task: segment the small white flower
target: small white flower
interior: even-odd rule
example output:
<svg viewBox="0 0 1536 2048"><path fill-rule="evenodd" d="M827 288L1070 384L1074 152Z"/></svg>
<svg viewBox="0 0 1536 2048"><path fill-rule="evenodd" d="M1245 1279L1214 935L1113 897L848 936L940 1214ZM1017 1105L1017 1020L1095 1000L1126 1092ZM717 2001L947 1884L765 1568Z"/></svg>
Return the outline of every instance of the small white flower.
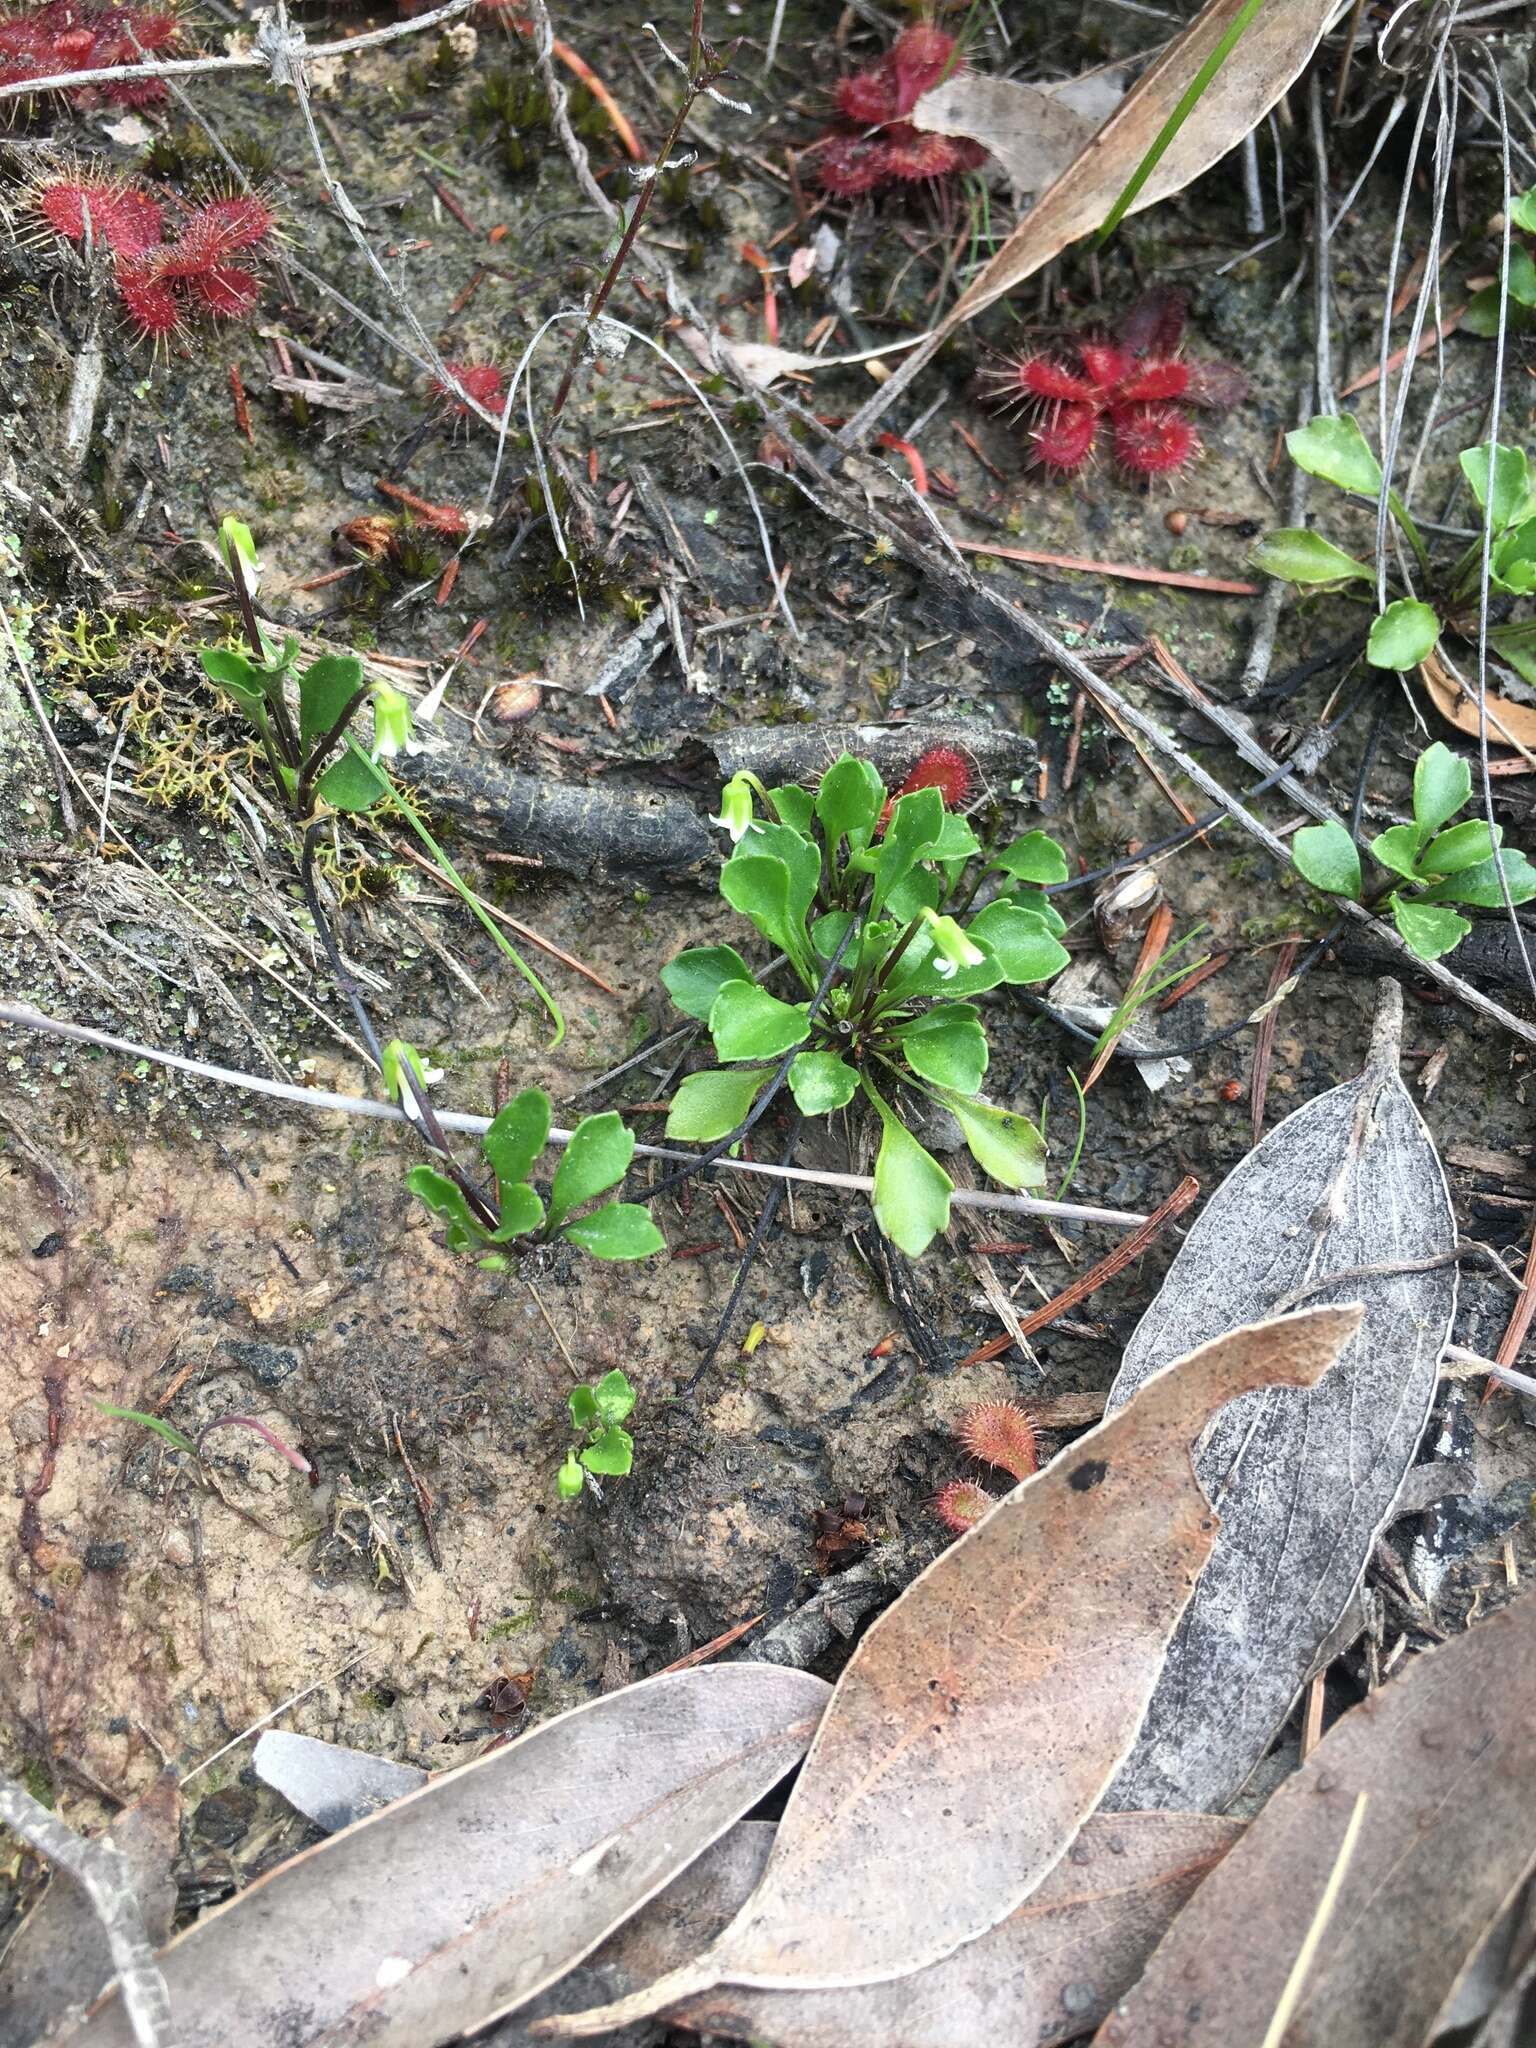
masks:
<svg viewBox="0 0 1536 2048"><path fill-rule="evenodd" d="M987 956L966 934L953 917L939 915L930 908L924 907L923 914L934 949L931 963L941 978L949 979L961 968L969 968L983 964Z"/></svg>
<svg viewBox="0 0 1536 2048"><path fill-rule="evenodd" d="M721 814L711 817L710 822L728 832L734 845L739 843L754 827L753 790L746 775L738 774L723 788L721 800Z"/></svg>
<svg viewBox="0 0 1536 2048"><path fill-rule="evenodd" d="M412 733L412 706L408 698L387 684L380 684L375 687L373 698L374 724L374 758L392 758L408 748Z"/></svg>

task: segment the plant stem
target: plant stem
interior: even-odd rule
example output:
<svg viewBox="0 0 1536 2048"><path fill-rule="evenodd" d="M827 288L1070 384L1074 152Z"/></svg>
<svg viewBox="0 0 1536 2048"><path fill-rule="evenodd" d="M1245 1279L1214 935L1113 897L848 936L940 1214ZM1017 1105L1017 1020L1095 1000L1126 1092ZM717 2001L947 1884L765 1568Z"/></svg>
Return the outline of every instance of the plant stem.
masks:
<svg viewBox="0 0 1536 2048"><path fill-rule="evenodd" d="M899 941L887 955L876 976L865 1007L871 1007L876 1003L893 969L909 946L923 922L921 914L912 919Z"/></svg>
<svg viewBox="0 0 1536 2048"><path fill-rule="evenodd" d="M695 0L694 39L686 91L670 130L648 178L643 182L609 268L595 291L584 321L574 336L550 412L551 423L559 418L570 392L581 351L594 320L599 317L623 269L664 168L669 161L685 123L706 80L700 71L697 45L701 39L702 0Z"/></svg>
<svg viewBox="0 0 1536 2048"><path fill-rule="evenodd" d="M557 1003L540 979L486 913L475 894L464 881L453 864L398 786L392 783L392 798L438 867L444 878L460 897L503 955L509 959L543 1003L556 1028L549 1049L559 1045L565 1034L565 1020Z"/></svg>
<svg viewBox="0 0 1536 2048"><path fill-rule="evenodd" d="M1416 524L1411 517L1397 492L1389 488L1388 495L1389 506L1409 542L1427 586L1432 582L1431 568L1425 543Z"/></svg>

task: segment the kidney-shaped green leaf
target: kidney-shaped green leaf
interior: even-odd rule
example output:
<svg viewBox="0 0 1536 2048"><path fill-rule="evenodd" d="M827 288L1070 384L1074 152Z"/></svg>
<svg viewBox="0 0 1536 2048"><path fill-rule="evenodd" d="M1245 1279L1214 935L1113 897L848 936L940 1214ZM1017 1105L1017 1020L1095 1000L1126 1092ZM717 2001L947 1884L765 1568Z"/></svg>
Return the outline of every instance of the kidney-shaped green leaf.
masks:
<svg viewBox="0 0 1536 2048"><path fill-rule="evenodd" d="M789 1069L788 1082L797 1107L806 1116L825 1115L845 1106L857 1088L857 1074L836 1052L814 1051L799 1054Z"/></svg>
<svg viewBox="0 0 1536 2048"><path fill-rule="evenodd" d="M1358 851L1349 833L1341 823L1329 823L1301 828L1292 839L1292 857L1299 872L1316 887L1328 893L1359 900L1362 878Z"/></svg>
<svg viewBox="0 0 1536 2048"><path fill-rule="evenodd" d="M808 1034L805 1005L787 1004L750 982L729 982L721 988L710 1014L709 1027L718 1058L726 1062L772 1058L801 1043Z"/></svg>
<svg viewBox="0 0 1536 2048"><path fill-rule="evenodd" d="M628 1170L636 1143L634 1135L615 1111L585 1117L574 1129L554 1178L550 1199L550 1221L557 1225L578 1207L617 1184Z"/></svg>
<svg viewBox="0 0 1536 2048"><path fill-rule="evenodd" d="M611 1203L563 1226L561 1235L594 1257L605 1260L633 1260L650 1256L665 1249L665 1241L647 1209L642 1205L630 1203Z"/></svg>
<svg viewBox="0 0 1536 2048"><path fill-rule="evenodd" d="M1530 491L1529 467L1525 452L1520 448L1503 445L1496 447L1490 442L1462 451L1459 462L1480 508L1487 515L1491 513L1491 524L1496 535L1515 522L1525 510ZM1490 455L1492 459L1491 493L1489 479Z"/></svg>
<svg viewBox="0 0 1536 2048"><path fill-rule="evenodd" d="M1424 835L1436 832L1470 800L1472 785L1470 763L1437 740L1421 752L1415 765L1413 781L1413 805L1415 822Z"/></svg>
<svg viewBox="0 0 1536 2048"><path fill-rule="evenodd" d="M1375 666L1400 672L1415 666L1427 658L1434 648L1440 634L1440 621L1433 607L1420 600L1403 598L1394 601L1373 621L1367 641L1367 659Z"/></svg>
<svg viewBox="0 0 1536 2048"><path fill-rule="evenodd" d="M903 1054L914 1073L941 1086L972 1095L979 1088L988 1064L988 1041L974 1004L961 1003L938 1006L924 1013L903 1028L899 1036Z"/></svg>
<svg viewBox="0 0 1536 2048"><path fill-rule="evenodd" d="M685 1077L674 1092L664 1131L668 1138L710 1143L728 1135L742 1123L768 1078L767 1070L753 1069L730 1071L711 1069Z"/></svg>
<svg viewBox="0 0 1536 2048"><path fill-rule="evenodd" d="M1306 472L1356 495L1374 497L1379 491L1382 479L1379 462L1367 443L1358 422L1349 414L1315 416L1308 424L1287 434L1285 442L1293 460Z"/></svg>
<svg viewBox="0 0 1536 2048"><path fill-rule="evenodd" d="M752 971L735 949L727 945L686 949L661 969L661 979L676 1006L687 1015L707 1024L711 1007L722 985L729 980L751 981Z"/></svg>

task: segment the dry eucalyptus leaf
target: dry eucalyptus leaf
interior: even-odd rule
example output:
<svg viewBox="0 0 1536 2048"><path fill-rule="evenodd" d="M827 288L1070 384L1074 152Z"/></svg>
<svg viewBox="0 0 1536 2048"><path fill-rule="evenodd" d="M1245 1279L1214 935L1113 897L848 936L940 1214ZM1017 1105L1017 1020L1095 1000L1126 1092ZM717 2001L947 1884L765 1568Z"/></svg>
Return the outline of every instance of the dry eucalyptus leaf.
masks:
<svg viewBox="0 0 1536 2048"><path fill-rule="evenodd" d="M1429 1650L1330 1730L1307 1763L1281 1787L1175 1922L1140 1980L1095 2037L1101 2048L1260 2048L1309 1932L1322 1925L1295 2009L1279 2038L1286 2048L1418 2048L1429 2037L1467 1959L1536 1860L1536 1597L1527 1594L1449 1643ZM1343 1876L1330 1913L1320 1915L1324 1889L1337 1865ZM1353 1846L1341 1853L1363 1794Z"/></svg>
<svg viewBox="0 0 1536 2048"><path fill-rule="evenodd" d="M334 1834L419 1789L429 1780L425 1770L286 1730L268 1729L257 1739L251 1760L257 1777L328 1834Z"/></svg>
<svg viewBox="0 0 1536 2048"><path fill-rule="evenodd" d="M986 1933L1025 1900L1069 1847L1132 1743L1175 1625L1215 1540L1217 1522L1195 1477L1189 1447L1215 1409L1257 1386L1315 1384L1359 1324L1357 1310L1327 1308L1228 1335L1150 1381L1138 1399L1020 1486L928 1568L868 1632L844 1672L786 1809L761 1886L731 1925L697 1961L631 1998L540 2026L554 2034L599 2033L725 1983L772 1988L835 1988L906 1976Z"/></svg>
<svg viewBox="0 0 1536 2048"><path fill-rule="evenodd" d="M473 2048L530 2048L537 2035L531 2031L541 2019L620 1997L689 1960L712 1942L750 1896L766 1863L775 1830L771 1822L741 1821L709 1848L658 1895L612 1934L587 1960L487 2034L477 2036ZM663 2035L660 2026L648 2020L609 2036L604 2048L653 2048Z"/></svg>
<svg viewBox="0 0 1536 2048"><path fill-rule="evenodd" d="M1398 1074L1403 997L1396 981L1384 981L1366 1071L1294 1112L1249 1153L1206 1204L1126 1349L1109 1406L1126 1401L1169 1360L1229 1328L1307 1301L1344 1298L1364 1304L1364 1325L1322 1387L1259 1393L1219 1418L1198 1451L1195 1469L1222 1518L1221 1536L1177 1633L1134 1752L1108 1795L1112 1807L1220 1810L1240 1790L1307 1678L1318 1650L1350 1600L1413 1457L1427 1417L1456 1299L1455 1222L1435 1145Z"/></svg>
<svg viewBox="0 0 1536 2048"><path fill-rule="evenodd" d="M1207 1815L1128 1814L1090 1817L1069 1851L1026 1902L990 1932L927 1969L895 1981L842 1990L790 1991L721 1986L666 2014L669 2023L780 2048L971 2048L982 2042L1014 2042L1042 2048L1075 2039L1104 2016L1137 1976L1173 1917L1242 1832L1241 1823Z"/></svg>
<svg viewBox="0 0 1536 2048"><path fill-rule="evenodd" d="M1436 650L1420 667L1420 675L1437 712L1458 730L1477 739L1482 728L1476 696L1447 665ZM1536 708L1490 689L1485 695L1488 737L1494 745L1504 744L1526 751L1536 750Z"/></svg>
<svg viewBox="0 0 1536 2048"><path fill-rule="evenodd" d="M1246 0L1211 0L1145 72L1074 161L1040 199L956 303L941 326L946 333L1018 286L1072 243L1098 230L1185 92L1242 9ZM1203 93L1133 203L1134 212L1179 192L1228 154L1272 108L1305 67L1336 8L1336 0L1289 0L1260 9Z"/></svg>
<svg viewBox="0 0 1536 2048"><path fill-rule="evenodd" d="M488 2022L535 1995L581 1959L751 1807L802 1755L831 1691L823 1681L799 1672L743 1663L659 1676L560 1715L515 1743L442 1778L277 1868L182 1935L160 1957L181 2048L304 2048L366 2042L369 2048L422 2048ZM82 2048L126 2048L132 2036L116 1999L71 2038Z"/></svg>
<svg viewBox="0 0 1536 2048"><path fill-rule="evenodd" d="M911 124L920 130L971 139L987 147L1019 193L1039 192L1058 178L1076 158L1123 96L1124 88L1098 73L1081 80L1035 84L994 77L981 72L959 71L921 97L912 111Z"/></svg>
<svg viewBox="0 0 1536 2048"><path fill-rule="evenodd" d="M713 350L728 358L746 381L759 389L769 387L780 378L795 373L809 373L828 368L862 363L917 346L926 336L905 337L857 352L835 355L816 355L767 343L727 338L716 334L708 340L695 328L684 326L677 334L705 369L714 369Z"/></svg>
<svg viewBox="0 0 1536 2048"><path fill-rule="evenodd" d="M43 1898L26 1917L0 1964L0 2048L31 2048L73 2008L77 2014L98 1996L115 1972L107 1938L91 1900L66 1874L55 1874ZM174 1772L166 1772L137 1800L115 1816L106 1836L125 1858L147 1938L155 1946L169 1938L177 1897L172 1867L179 1845L181 1802Z"/></svg>

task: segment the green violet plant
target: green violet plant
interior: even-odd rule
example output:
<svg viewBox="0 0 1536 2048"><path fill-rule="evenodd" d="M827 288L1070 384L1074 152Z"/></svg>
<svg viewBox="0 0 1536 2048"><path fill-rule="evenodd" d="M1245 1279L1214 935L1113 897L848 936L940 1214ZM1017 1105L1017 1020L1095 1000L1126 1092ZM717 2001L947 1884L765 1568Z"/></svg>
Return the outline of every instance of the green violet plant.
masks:
<svg viewBox="0 0 1536 2048"><path fill-rule="evenodd" d="M556 1476L557 1494L563 1499L579 1498L587 1482L587 1476L626 1476L633 1465L633 1439L622 1426L635 1406L636 1396L626 1374L615 1368L593 1384L580 1384L569 1392L568 1405L575 1438Z"/></svg>
<svg viewBox="0 0 1536 2048"><path fill-rule="evenodd" d="M1536 871L1523 852L1501 850L1502 829L1475 819L1452 825L1449 821L1468 803L1473 789L1469 764L1438 741L1420 754L1413 776L1413 822L1390 827L1368 843L1372 858L1397 879L1380 906L1389 910L1401 936L1418 956L1432 961L1454 948L1472 927L1453 905L1501 909L1507 899L1516 905L1536 897ZM1358 849L1343 824L1329 823L1300 829L1292 842L1293 860L1303 877L1325 893L1364 901L1362 870Z"/></svg>
<svg viewBox="0 0 1536 2048"><path fill-rule="evenodd" d="M934 749L890 800L873 764L846 754L829 769L815 792L793 784L768 791L753 774L738 774L725 788L719 820L734 843L720 876L720 893L784 958L803 997L785 1001L729 944L687 949L663 970L662 979L678 1008L707 1024L719 1067L686 1077L675 1092L665 1131L669 1138L715 1143L736 1134L766 1091L786 1079L797 1108L807 1117L827 1116L862 1095L882 1126L872 1197L878 1225L905 1253L919 1256L948 1221L953 1180L909 1128L904 1101L912 1097L952 1113L975 1160L992 1178L1017 1191L1044 1180L1044 1141L1032 1121L981 1096L990 1051L975 997L1000 985L1045 981L1067 964L1062 924L1040 886L1068 878L1063 850L1041 832L1030 832L987 860L969 822L945 806L965 793L970 764L950 749ZM1002 884L982 909L970 908L989 878Z"/></svg>
<svg viewBox="0 0 1536 2048"><path fill-rule="evenodd" d="M1412 551L1423 585L1435 601L1407 595L1392 600L1374 619L1367 642L1367 660L1384 669L1405 671L1429 658L1447 627L1466 638L1476 638L1485 536L1480 532L1456 560L1443 568L1431 562L1425 540L1395 490L1387 490L1387 509ZM1524 450L1487 442L1462 452L1459 461L1487 527L1490 590L1513 600L1536 593L1536 488ZM1353 416L1320 416L1286 436L1288 449L1300 468L1350 495L1377 501L1383 481L1380 465ZM1308 528L1279 529L1265 536L1252 551L1254 565L1279 579L1306 586L1376 582L1376 570ZM1490 627L1488 646L1527 682L1536 683L1536 621L1511 621Z"/></svg>
<svg viewBox="0 0 1536 2048"><path fill-rule="evenodd" d="M545 1241L558 1237L603 1260L635 1260L665 1249L664 1240L644 1205L612 1201L580 1217L573 1213L623 1181L635 1149L635 1137L614 1111L588 1116L573 1131L554 1174L546 1204L528 1181L549 1139L551 1103L544 1091L531 1087L508 1102L481 1136L481 1151L495 1181L494 1200L480 1191L465 1175L451 1175L434 1166L418 1165L406 1174L406 1186L447 1224L446 1243L455 1252L478 1252L480 1267L497 1271L509 1263L498 1247L538 1233Z"/></svg>
<svg viewBox="0 0 1536 2048"><path fill-rule="evenodd" d="M207 646L198 651L205 674L229 693L257 730L275 783L297 818L308 818L318 797L338 811L365 812L391 791L389 779L376 762L399 753L411 737L411 703L390 685L367 682L362 663L356 656L323 656L293 676L298 640L289 634L277 645L256 620L253 603L260 573L251 532L239 519L227 518L220 524L219 543L240 607L250 651ZM371 697L374 711L374 745L371 758L351 737L353 719ZM297 684L298 720L288 706L289 677Z"/></svg>
<svg viewBox="0 0 1536 2048"><path fill-rule="evenodd" d="M500 930L383 764L414 747L411 700L388 684L368 681L358 656L324 655L295 674L298 639L286 634L280 646L258 620L254 604L261 572L251 531L242 521L227 516L219 527L218 554L230 576L248 649L212 645L198 650L204 673L232 697L258 733L276 789L295 819L306 827L306 847L324 820L316 800L336 812L366 812L386 798L418 838L446 881L541 1001L555 1025L553 1045L565 1035L564 1018L550 991ZM372 701L373 745L366 749L353 729L358 713ZM297 719L289 703L290 681L297 695Z"/></svg>
<svg viewBox="0 0 1536 2048"><path fill-rule="evenodd" d="M1523 333L1536 323L1536 261L1524 245L1511 239L1507 269L1501 265L1501 277L1474 292L1461 321L1462 332L1493 339L1500 329L1500 298L1505 299L1504 322L1508 333ZM1536 237L1536 186L1515 198L1509 212L1511 226Z"/></svg>

